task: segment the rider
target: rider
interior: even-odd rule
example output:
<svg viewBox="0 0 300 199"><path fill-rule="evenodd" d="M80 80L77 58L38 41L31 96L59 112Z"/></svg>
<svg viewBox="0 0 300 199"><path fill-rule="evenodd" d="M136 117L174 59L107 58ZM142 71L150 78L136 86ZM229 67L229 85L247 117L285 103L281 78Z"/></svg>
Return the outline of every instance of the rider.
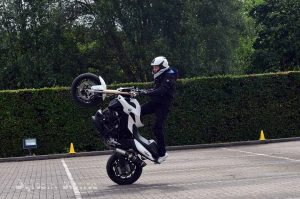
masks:
<svg viewBox="0 0 300 199"><path fill-rule="evenodd" d="M159 163L165 161L168 156L166 152L165 145L165 140L163 131L165 122L168 114L170 105L172 100L174 96L175 88L175 84L177 76L175 71L169 67L167 59L163 56L159 56L154 59L151 63L152 69L152 73L154 76L154 88L146 91L144 94L151 97L150 101L142 105L141 110L141 116L152 113L155 113L156 119L153 129L157 140L159 157L157 161Z"/></svg>

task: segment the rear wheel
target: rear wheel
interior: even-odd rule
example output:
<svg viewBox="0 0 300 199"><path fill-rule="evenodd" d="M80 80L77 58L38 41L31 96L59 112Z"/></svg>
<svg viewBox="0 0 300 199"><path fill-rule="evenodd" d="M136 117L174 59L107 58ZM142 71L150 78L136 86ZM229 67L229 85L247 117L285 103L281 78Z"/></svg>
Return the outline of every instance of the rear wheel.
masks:
<svg viewBox="0 0 300 199"><path fill-rule="evenodd" d="M106 167L107 173L111 180L120 185L125 185L132 184L138 180L142 173L142 166L135 163L130 160L126 157L115 153L109 159Z"/></svg>
<svg viewBox="0 0 300 199"><path fill-rule="evenodd" d="M88 89L91 89L92 86L97 85L101 85L101 83L98 76L94 74L90 73L84 73L75 78L71 86L71 90L72 96L76 103L81 106L86 107L94 107L98 105L103 101L102 98L102 94L89 92Z"/></svg>

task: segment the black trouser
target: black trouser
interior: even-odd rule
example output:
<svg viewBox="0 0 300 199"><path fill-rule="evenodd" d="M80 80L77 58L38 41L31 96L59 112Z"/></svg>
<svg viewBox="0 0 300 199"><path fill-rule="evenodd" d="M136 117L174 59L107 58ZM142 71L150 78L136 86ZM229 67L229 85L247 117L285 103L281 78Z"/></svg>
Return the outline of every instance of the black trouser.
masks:
<svg viewBox="0 0 300 199"><path fill-rule="evenodd" d="M155 114L156 118L155 125L154 123L153 129L156 139L157 139L158 149L159 156L164 156L166 152L165 145L165 140L163 130L164 130L164 126L169 110L169 105L160 104L156 103L150 101L150 102L143 104L141 108L141 114L142 116L153 113Z"/></svg>

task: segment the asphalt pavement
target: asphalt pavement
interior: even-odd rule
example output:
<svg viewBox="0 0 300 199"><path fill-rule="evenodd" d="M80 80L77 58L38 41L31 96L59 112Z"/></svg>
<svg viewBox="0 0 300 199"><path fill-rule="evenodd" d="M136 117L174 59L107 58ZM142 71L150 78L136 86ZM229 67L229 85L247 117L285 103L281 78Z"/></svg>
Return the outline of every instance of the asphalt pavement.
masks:
<svg viewBox="0 0 300 199"><path fill-rule="evenodd" d="M285 142L254 145L194 149L169 151L169 157L166 162L160 165L147 161L147 165L144 169L141 177L135 184L123 186L117 185L110 180L106 173L106 162L110 155L78 157L14 162L0 162L0 199L9 198L56 198L86 198L129 199L137 198L141 199L172 198L176 199L201 198L226 198L230 199L241 198L257 198L270 199L278 198L283 199L300 198L300 141Z"/></svg>

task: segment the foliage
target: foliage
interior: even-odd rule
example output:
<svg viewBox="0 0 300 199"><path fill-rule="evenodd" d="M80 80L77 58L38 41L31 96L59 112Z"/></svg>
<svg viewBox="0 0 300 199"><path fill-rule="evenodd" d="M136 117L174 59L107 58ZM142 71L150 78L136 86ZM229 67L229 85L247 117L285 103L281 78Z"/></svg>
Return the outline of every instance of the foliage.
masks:
<svg viewBox="0 0 300 199"><path fill-rule="evenodd" d="M233 67L231 69L232 73L237 74L244 74L246 70L250 67L251 67L251 57L254 52L253 44L257 36L257 30L255 26L255 21L249 14L250 11L256 6L262 3L263 3L264 0L244 0L243 3L242 15L240 16L242 17L245 24L245 28L241 34L241 37L239 38L239 42L238 46L233 53L234 57Z"/></svg>
<svg viewBox="0 0 300 199"><path fill-rule="evenodd" d="M260 129L264 130L266 138L277 138L299 136L300 104L300 72L295 72L241 76L227 76L203 78L182 79L178 81L177 93L167 122L166 135L168 145L178 145L237 141L246 140L258 140ZM34 152L38 154L65 153L72 141L77 151L83 151L100 150L105 148L98 138L93 134L94 130L92 126L91 117L97 110L77 108L71 99L69 88L46 88L42 89L0 91L0 157L24 155L28 152L22 150L22 139L28 137L36 137L38 142L38 149ZM149 138L153 137L151 133L152 117L144 121L145 128L140 129L143 135ZM150 87L149 83L141 83L137 84L129 83L125 86L135 85L139 87ZM109 88L115 88L122 85L114 85ZM143 97L142 101L148 100Z"/></svg>
<svg viewBox="0 0 300 199"><path fill-rule="evenodd" d="M4 0L0 4L0 89L35 88L70 85L73 78L77 75L84 72L91 72L102 74L109 83L116 82L140 82L152 80L149 64L155 56L162 55L167 57L171 65L179 69L181 77L203 76L219 74L242 73L244 69L239 66L247 63L252 40L247 39L243 5L242 1L230 0L225 1L217 0L176 1L168 0L157 1L107 0L98 1L86 0L76 0L72 1L60 0Z"/></svg>
<svg viewBox="0 0 300 199"><path fill-rule="evenodd" d="M77 59L79 53L71 29L72 25L69 20L65 8L63 8L62 2L57 0L25 1L16 0L12 1L2 1L1 11L0 32L1 45L0 46L0 83L1 87L6 89L13 88L40 87L61 84L62 82L69 85L70 76L76 73L74 66L80 66ZM60 81L67 78L68 81Z"/></svg>
<svg viewBox="0 0 300 199"><path fill-rule="evenodd" d="M251 12L251 15L255 20L258 27L258 36L254 44L255 51L253 55L252 64L253 66L249 68L249 72L279 71L292 70L300 69L300 39L299 41L300 33L300 0L266 0L265 2L254 7Z"/></svg>

